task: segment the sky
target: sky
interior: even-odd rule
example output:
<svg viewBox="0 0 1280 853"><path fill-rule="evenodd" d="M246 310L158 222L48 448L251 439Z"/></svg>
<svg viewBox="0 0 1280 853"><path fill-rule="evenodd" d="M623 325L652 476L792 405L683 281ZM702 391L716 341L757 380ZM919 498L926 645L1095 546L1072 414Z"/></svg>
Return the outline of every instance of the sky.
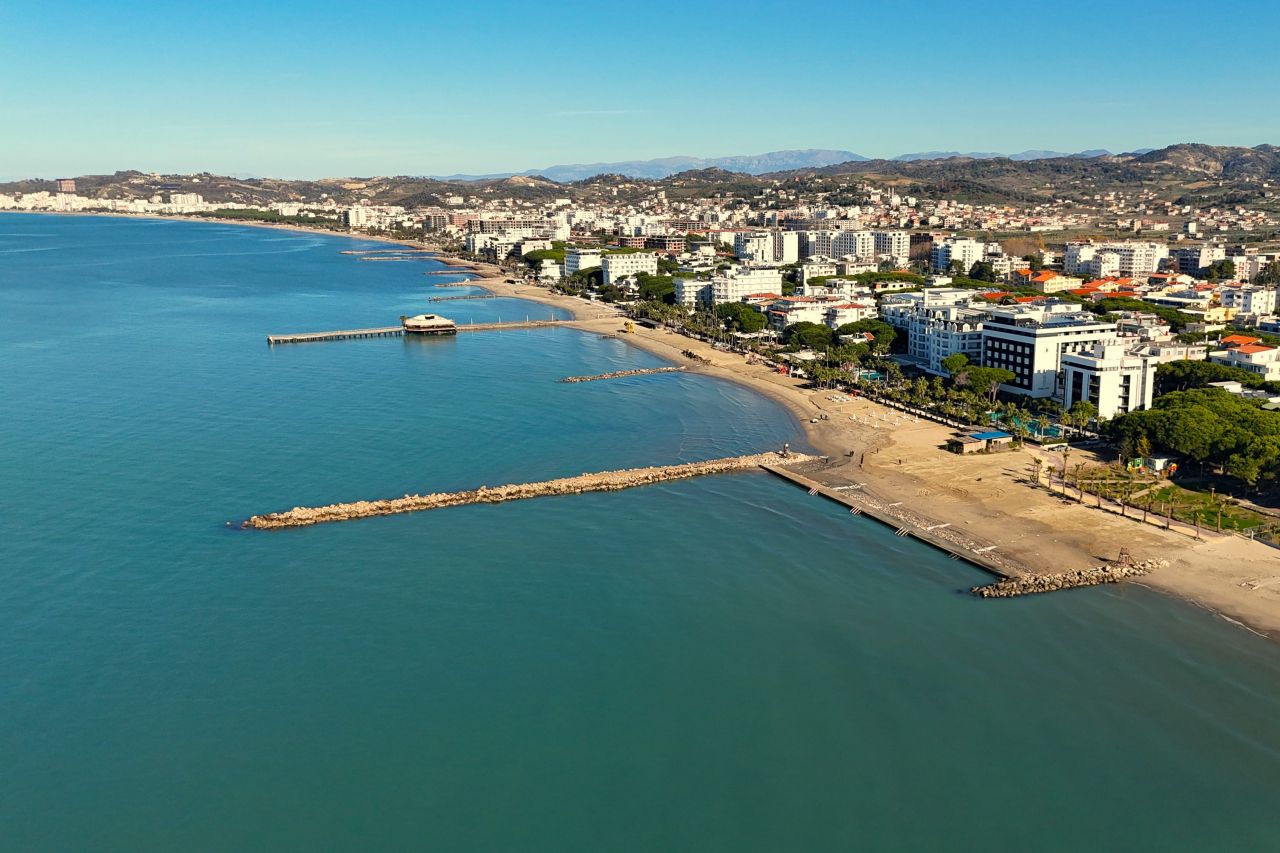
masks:
<svg viewBox="0 0 1280 853"><path fill-rule="evenodd" d="M714 157L796 148L839 148L874 158L918 151L1129 150L1186 142L1232 145L1280 144L1280 52L1250 45L1241 33L1280 33L1280 4L1270 0L1120 4L1112 2L867 2L856 0L803 6L748 0L628 3L384 0L369 3L282 0L175 2L0 0L0 178L69 176L129 169L167 173L214 172L291 178L508 172L565 163L592 163L682 155Z"/></svg>

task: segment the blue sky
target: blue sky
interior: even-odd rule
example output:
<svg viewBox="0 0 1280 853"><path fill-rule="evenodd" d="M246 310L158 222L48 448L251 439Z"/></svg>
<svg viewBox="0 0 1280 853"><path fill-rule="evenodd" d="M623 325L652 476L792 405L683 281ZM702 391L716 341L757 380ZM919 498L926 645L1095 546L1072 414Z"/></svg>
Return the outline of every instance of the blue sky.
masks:
<svg viewBox="0 0 1280 853"><path fill-rule="evenodd" d="M803 6L751 0L641 3L385 2L74 2L0 1L0 176L58 176L134 168L147 171L245 173L286 177L512 171L563 163L758 153L787 148L838 148L878 157L923 150L1130 149L1187 141L1244 145L1280 142L1280 57L1264 45L1280 28L1280 4L1265 2L1122 4L1095 2L843 2Z"/></svg>

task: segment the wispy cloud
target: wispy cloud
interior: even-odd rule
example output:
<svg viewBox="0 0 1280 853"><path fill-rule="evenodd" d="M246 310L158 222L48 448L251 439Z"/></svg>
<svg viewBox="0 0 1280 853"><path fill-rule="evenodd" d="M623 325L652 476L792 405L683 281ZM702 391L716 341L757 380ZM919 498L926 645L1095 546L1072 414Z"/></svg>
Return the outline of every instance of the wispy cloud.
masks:
<svg viewBox="0 0 1280 853"><path fill-rule="evenodd" d="M642 112L641 110L629 109L584 109L582 110L565 110L557 111L553 114L558 117L577 116L604 116L636 114Z"/></svg>

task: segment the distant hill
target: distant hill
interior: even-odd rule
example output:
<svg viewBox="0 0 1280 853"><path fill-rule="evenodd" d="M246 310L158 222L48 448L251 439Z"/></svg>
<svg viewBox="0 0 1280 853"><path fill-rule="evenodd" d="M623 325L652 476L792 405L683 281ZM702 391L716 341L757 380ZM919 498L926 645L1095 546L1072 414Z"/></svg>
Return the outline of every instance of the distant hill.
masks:
<svg viewBox="0 0 1280 853"><path fill-rule="evenodd" d="M888 184L904 194L986 203L1035 203L1058 199L1091 200L1104 191L1140 188L1183 204L1276 204L1275 187L1280 181L1280 146L1262 145L1250 148L1187 143L1150 151L1112 154L1096 151L1045 157L1046 150L1010 156L951 156L951 151L915 159L867 159L841 151L776 152L744 158L720 158L735 168L719 165L695 165L670 173L676 166L708 162L690 158L667 158L659 170L661 178L626 175L627 164L606 164L611 171L559 182L543 174L490 177L466 181L406 176L342 177L308 180L218 176L211 174L163 175L132 171L76 177L79 194L101 198L146 198L171 192L197 192L210 202L268 203L275 201L319 202L326 197L345 205L364 198L377 203L417 206L440 205L453 195L538 201L569 197L584 202L641 198L660 188L674 199L725 197L753 198L779 182L793 183L802 192L838 192L852 180ZM0 185L0 193L54 191L52 180L25 180ZM823 164L795 166L756 174L745 170L799 162ZM826 162L837 156L852 158L833 163Z"/></svg>
<svg viewBox="0 0 1280 853"><path fill-rule="evenodd" d="M452 175L438 178L442 180L489 180L520 176L538 176L562 183L577 181L603 174L615 174L633 178L660 179L682 172L713 168L749 174L761 174L771 172L820 167L833 164L868 159L855 153L841 150L805 149L769 152L757 155L742 155L713 158L701 158L678 156L648 160L585 164L566 164L514 173L500 173L484 175Z"/></svg>
<svg viewBox="0 0 1280 853"><path fill-rule="evenodd" d="M1028 202L1093 195L1101 191L1141 186L1187 202L1245 203L1266 197L1262 182L1280 180L1280 147L1262 144L1254 148L1181 144L1142 153L1085 155L1091 153L1019 160L1008 157L956 157L945 151L939 158L852 161L820 168L771 174L762 177L780 179L856 176L869 180L893 181L896 186L924 196L988 202Z"/></svg>
<svg viewBox="0 0 1280 853"><path fill-rule="evenodd" d="M538 176L560 183L569 183L604 174L613 174L640 179L658 180L684 172L718 168L727 171L753 175L817 168L849 162L869 161L867 157L846 150L802 149L770 152L764 154L703 158L676 156L648 160L583 164L562 164L539 169L478 175L462 174L435 177L439 180L457 181L496 180L517 176ZM1103 148L1072 154L1048 150L1029 150L1017 153L936 151L918 152L899 155L892 159L898 161L957 159L993 159L1006 158L1017 161L1066 157L1095 157L1111 154Z"/></svg>
<svg viewBox="0 0 1280 853"><path fill-rule="evenodd" d="M1011 154L992 152L971 152L965 153L950 151L939 151L921 152L899 155L891 159L898 161L935 160L960 158L967 159L994 159L1005 158L1016 161L1072 157L1087 158L1110 155L1111 152L1104 149L1093 149L1073 154L1049 150L1037 150L1033 149Z"/></svg>

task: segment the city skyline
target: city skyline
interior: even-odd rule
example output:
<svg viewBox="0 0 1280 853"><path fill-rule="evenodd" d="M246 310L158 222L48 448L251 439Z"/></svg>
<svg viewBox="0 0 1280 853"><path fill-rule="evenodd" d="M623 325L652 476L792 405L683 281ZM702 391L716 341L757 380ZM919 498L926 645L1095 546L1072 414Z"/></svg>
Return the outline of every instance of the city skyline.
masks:
<svg viewBox="0 0 1280 853"><path fill-rule="evenodd" d="M1168 4L1159 15L1079 3L1069 19L1050 9L989 2L960 17L942 3L922 3L907 20L899 10L863 4L842 8L827 28L796 17L788 27L764 4L707 3L695 9L664 3L646 6L647 19L665 21L662 28L632 29L630 19L602 17L598 8L567 2L533 16L506 2L478 9L432 8L395 3L360 12L335 3L279 4L266 10L235 2L216 7L154 9L152 4L21 6L0 10L9 47L0 56L9 120L0 131L4 178L100 173L126 169L166 173L214 172L296 178L388 174L448 175L523 171L557 164L641 160L671 156L716 157L801 148L845 149L872 158L925 150L1017 152L1026 149L1131 151L1185 141L1247 146L1280 141L1280 119L1257 108L1250 88L1228 81L1276 79L1280 62L1265 51L1233 55L1230 64L1198 50L1179 54L1179 85L1169 86L1157 61L1128 59L1126 75L1106 55L1120 45L1155 45L1170 23L1203 12L1186 3ZM1256 32L1280 23L1280 12L1259 2L1220 6L1223 20L1247 20ZM1078 50L1078 27L1105 20L1108 50ZM1212 112L1168 118L1182 102L1213 103Z"/></svg>

